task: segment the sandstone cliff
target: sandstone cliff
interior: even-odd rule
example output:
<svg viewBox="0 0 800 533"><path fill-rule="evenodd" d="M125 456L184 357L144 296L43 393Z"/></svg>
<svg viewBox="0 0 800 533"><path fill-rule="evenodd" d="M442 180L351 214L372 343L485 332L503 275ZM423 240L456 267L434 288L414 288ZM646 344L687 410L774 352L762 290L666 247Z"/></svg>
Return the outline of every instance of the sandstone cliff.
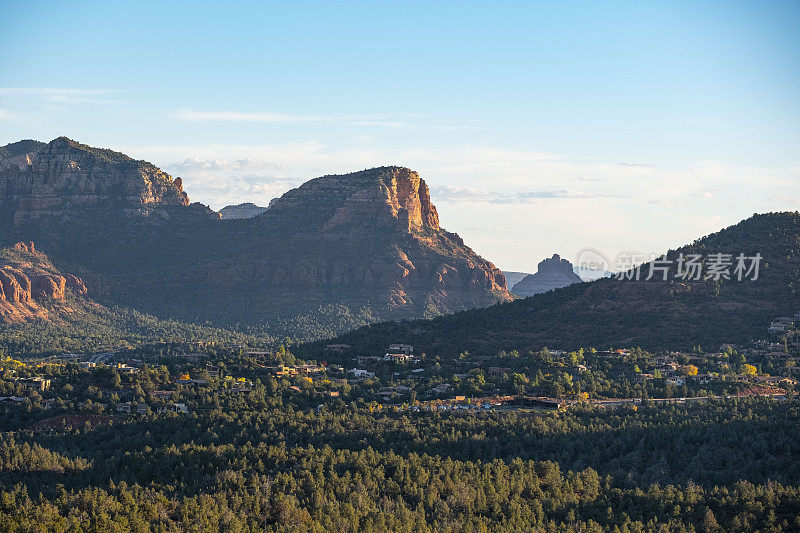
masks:
<svg viewBox="0 0 800 533"><path fill-rule="evenodd" d="M295 242L299 253L289 265L279 267L268 275L272 286L341 287L353 290L364 288L388 288L391 306L401 306L420 299L420 292L429 292L423 298L448 300L447 291L454 291L454 299L487 296L486 302L508 299L504 275L494 265L475 254L459 236L441 229L437 211L431 201L428 186L415 171L400 167L383 167L350 174L326 176L312 180L273 201L269 212L253 223L261 228L272 227L280 234Z"/></svg>
<svg viewBox="0 0 800 533"><path fill-rule="evenodd" d="M112 151L93 148L60 137L47 145L26 143L0 149L0 201L6 207L0 214L0 238L7 243L32 240L60 265L91 274L91 293L108 301L156 315L221 324L267 324L292 334L298 320L323 335L377 319L428 316L510 300L503 273L468 247L459 236L442 229L427 185L417 172L401 167L385 167L313 179L270 203L269 209L254 218L224 220L205 206L190 204L179 178L173 179L152 165Z"/></svg>
<svg viewBox="0 0 800 533"><path fill-rule="evenodd" d="M415 171L400 167L383 167L342 175L331 175L311 180L270 203L273 212L308 211L313 208L317 213L308 213L310 221L324 219L324 225L313 229L328 231L363 223L377 224L381 229L397 229L407 232L429 228L439 230L438 212L431 202L428 186Z"/></svg>
<svg viewBox="0 0 800 533"><path fill-rule="evenodd" d="M555 254L550 258L545 259L538 264L538 269L536 273L526 276L514 285L510 290L514 295L522 297L527 297L546 292L559 288L565 287L574 283L582 282L581 278L574 272L573 265L568 260L560 258L559 254Z"/></svg>
<svg viewBox="0 0 800 533"><path fill-rule="evenodd" d="M18 243L11 247L0 250L0 320L13 321L47 316L47 312L39 305L43 300L64 301L67 289L78 295L86 294L87 290L82 280L74 275L60 273L43 253L37 252L33 243Z"/></svg>
<svg viewBox="0 0 800 533"><path fill-rule="evenodd" d="M118 152L86 146L61 136L47 144L27 140L4 147L5 158L0 152L0 196L7 212L13 211L12 225L17 228L25 221L45 215L60 215L76 207L109 204L121 207L137 208L151 204L188 205L188 198L182 187L180 178L174 179L150 163L135 160Z"/></svg>

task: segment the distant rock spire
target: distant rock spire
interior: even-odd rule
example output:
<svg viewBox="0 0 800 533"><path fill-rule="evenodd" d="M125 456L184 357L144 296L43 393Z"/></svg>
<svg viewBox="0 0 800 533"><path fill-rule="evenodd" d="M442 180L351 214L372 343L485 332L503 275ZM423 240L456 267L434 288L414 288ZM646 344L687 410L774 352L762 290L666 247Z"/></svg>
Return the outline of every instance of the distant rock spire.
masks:
<svg viewBox="0 0 800 533"><path fill-rule="evenodd" d="M582 282L581 278L574 272L572 263L565 259L562 259L558 254L554 254L551 258L545 259L538 264L538 269L537 273L526 276L512 287L511 291L515 296L526 297L545 292L570 285L574 283Z"/></svg>

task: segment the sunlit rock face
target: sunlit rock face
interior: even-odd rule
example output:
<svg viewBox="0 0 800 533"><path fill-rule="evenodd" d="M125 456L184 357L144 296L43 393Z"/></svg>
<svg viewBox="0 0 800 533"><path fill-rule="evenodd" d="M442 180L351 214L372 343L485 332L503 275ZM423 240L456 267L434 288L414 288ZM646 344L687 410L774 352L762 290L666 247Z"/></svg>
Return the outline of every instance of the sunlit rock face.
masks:
<svg viewBox="0 0 800 533"><path fill-rule="evenodd" d="M0 148L0 244L32 240L55 261L91 275L90 295L159 316L208 321L222 325L279 322L324 313L336 332L348 327L350 318L340 319L333 305L346 315L359 312L374 320L429 316L511 300L502 271L470 249L458 235L442 229L426 183L416 171L393 166L315 178L271 201L268 209L247 203L221 213L199 204L190 204L180 178L173 178L153 165L113 151L86 146L64 137L48 143L24 141ZM32 283L31 289L57 298L63 290L60 278ZM9 280L9 292L20 292ZM70 278L64 273L64 286L69 288Z"/></svg>
<svg viewBox="0 0 800 533"><path fill-rule="evenodd" d="M60 273L52 264L47 256L36 250L32 242L24 243L20 242L10 247L0 250L0 321L15 321L47 317L47 312L39 306L45 300L57 302L65 301L67 289L79 296L86 294L87 290L83 281L75 275Z"/></svg>
<svg viewBox="0 0 800 533"><path fill-rule="evenodd" d="M174 179L150 163L135 160L121 153L86 146L64 137L60 137L46 144L33 141L24 141L3 147L5 156L0 159L0 200L14 212L13 225L18 226L29 220L44 216L58 216L75 207L107 204L131 208L157 204L170 205L189 205L189 198L183 190L180 178Z"/></svg>

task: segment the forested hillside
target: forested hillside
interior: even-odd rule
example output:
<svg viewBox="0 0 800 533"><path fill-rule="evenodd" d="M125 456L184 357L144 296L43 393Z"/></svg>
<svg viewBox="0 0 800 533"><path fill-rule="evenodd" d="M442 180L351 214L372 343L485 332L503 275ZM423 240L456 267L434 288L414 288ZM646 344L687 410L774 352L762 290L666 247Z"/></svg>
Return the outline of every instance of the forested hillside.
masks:
<svg viewBox="0 0 800 533"><path fill-rule="evenodd" d="M502 349L538 350L544 347L574 349L582 346L605 347L690 348L698 345L715 350L723 343L740 343L767 337L771 320L778 316L791 316L800 310L800 214L796 212L759 214L668 254L674 267L667 282L655 277L648 281L649 263L643 266L640 280L602 279L594 282L576 284L547 293L482 309L466 311L428 321L408 321L376 324L344 335L331 342L309 345L302 352L309 355L321 354L325 344L340 343L351 345L356 353L374 353L390 343L401 342L414 345L429 353L456 355L464 351L493 354ZM684 280L673 277L679 255L699 254L707 267L709 258L718 253L762 257L758 279L712 279Z"/></svg>
<svg viewBox="0 0 800 533"><path fill-rule="evenodd" d="M307 384L297 390L250 365L242 367L231 359L217 363L227 372L244 372L253 385L243 392L235 379L213 380L205 386L178 386L169 401L185 402L190 414L108 415L97 398L102 387L117 389L111 401L132 387L134 397L169 388L185 366L148 366L132 376L115 377L112 368L86 372L70 366L49 373L59 399L48 411L34 394L24 404L0 404L0 529L7 531L90 529L100 530L361 531L407 530L411 531L516 530L639 531L796 530L800 525L800 407L796 401L746 399L695 405L652 406L618 409L579 408L565 412L418 412L381 410L354 389L344 397L324 400Z"/></svg>

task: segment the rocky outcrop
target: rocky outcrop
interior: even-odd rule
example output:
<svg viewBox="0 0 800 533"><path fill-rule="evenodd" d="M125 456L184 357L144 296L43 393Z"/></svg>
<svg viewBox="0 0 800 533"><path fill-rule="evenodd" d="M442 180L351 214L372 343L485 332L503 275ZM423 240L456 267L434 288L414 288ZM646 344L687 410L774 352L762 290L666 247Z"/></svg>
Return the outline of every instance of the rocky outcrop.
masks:
<svg viewBox="0 0 800 533"><path fill-rule="evenodd" d="M29 254L35 254L36 252L35 246L33 242L20 242L13 244L12 249L18 252Z"/></svg>
<svg viewBox="0 0 800 533"><path fill-rule="evenodd" d="M511 291L514 295L522 297L527 297L567 286L576 283L582 282L581 278L574 272L572 263L565 259L560 258L559 254L554 254L551 258L545 259L538 264L538 269L536 273L526 276L512 287Z"/></svg>
<svg viewBox="0 0 800 533"><path fill-rule="evenodd" d="M57 275L43 275L35 278L34 290L32 294L34 298L48 298L56 300L63 300L65 295L66 280L63 276Z"/></svg>
<svg viewBox="0 0 800 533"><path fill-rule="evenodd" d="M268 210L270 207L263 207L250 202L234 205L230 205L226 206L219 211L220 218L224 220L235 219L245 219L252 218Z"/></svg>
<svg viewBox="0 0 800 533"><path fill-rule="evenodd" d="M189 205L189 200L178 177L175 181L166 173L149 163L135 160L121 153L86 146L61 136L47 144L25 141L6 146L0 153L0 199L8 213L13 213L12 224L16 228L26 221L44 216L60 216L72 209L84 206L111 205L130 208L157 205Z"/></svg>
<svg viewBox="0 0 800 533"><path fill-rule="evenodd" d="M30 282L27 278L15 273L11 268L4 268L0 270L0 286L2 286L2 295L0 295L0 300L12 303L24 303L30 300ZM20 281L20 278L24 279L23 283L27 286L27 290Z"/></svg>
<svg viewBox="0 0 800 533"><path fill-rule="evenodd" d="M503 273L468 247L458 235L442 229L426 183L418 173L404 167L390 166L313 179L277 198L259 216L223 222L220 214L188 201L180 178L173 179L152 165L109 150L96 149L61 137L45 145L29 144L0 148L0 242L34 241L60 263L74 265L91 274L92 292L102 291L105 300L153 314L221 324L283 323L337 306L361 313L370 320L427 316L487 305L511 299ZM61 295L61 281L31 283L44 295ZM63 273L65 289L81 295L87 288ZM348 321L336 319L336 332L348 327Z"/></svg>
<svg viewBox="0 0 800 533"><path fill-rule="evenodd" d="M66 287L70 289L74 294L79 295L85 295L87 292L87 288L83 280L75 276L70 274L66 274Z"/></svg>
<svg viewBox="0 0 800 533"><path fill-rule="evenodd" d="M406 232L428 228L439 230L439 220L437 210L431 202L429 188L416 172L402 167L382 167L344 175L331 175L311 180L287 193L270 204L272 210L281 211L312 207L312 203L318 204L325 219L321 230L336 231L340 228L366 223L373 224L381 228L396 228Z"/></svg>
<svg viewBox="0 0 800 533"><path fill-rule="evenodd" d="M400 307L434 297L448 309L465 307L461 301L491 303L509 298L503 273L467 247L458 235L441 229L437 211L431 200L428 186L418 173L404 167L382 167L344 175L331 175L314 179L274 200L263 220L255 220L260 228L278 226L283 233L294 236L295 243L308 242L307 246L297 250L291 265L278 265L262 272L271 287L327 289L331 288L388 290L390 305Z"/></svg>
<svg viewBox="0 0 800 533"><path fill-rule="evenodd" d="M86 294L86 287L81 279L73 275L62 275L53 266L45 254L36 251L34 244L30 242L24 243L20 242L6 249L0 249L0 319L17 319L43 315L45 313L39 307L43 300L61 301L65 299L67 288L77 295Z"/></svg>

